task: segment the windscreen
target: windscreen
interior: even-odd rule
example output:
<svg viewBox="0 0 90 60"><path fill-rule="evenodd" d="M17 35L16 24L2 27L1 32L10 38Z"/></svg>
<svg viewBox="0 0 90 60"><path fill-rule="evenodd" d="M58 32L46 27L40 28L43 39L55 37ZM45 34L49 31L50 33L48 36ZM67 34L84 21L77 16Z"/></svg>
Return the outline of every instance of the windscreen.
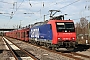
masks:
<svg viewBox="0 0 90 60"><path fill-rule="evenodd" d="M72 22L57 22L56 25L57 32L75 32L74 23Z"/></svg>

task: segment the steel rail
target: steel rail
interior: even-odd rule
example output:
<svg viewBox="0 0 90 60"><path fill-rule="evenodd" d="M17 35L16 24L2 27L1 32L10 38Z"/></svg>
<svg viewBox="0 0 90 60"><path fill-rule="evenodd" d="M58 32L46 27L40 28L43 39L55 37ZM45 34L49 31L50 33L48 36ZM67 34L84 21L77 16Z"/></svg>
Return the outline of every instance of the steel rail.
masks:
<svg viewBox="0 0 90 60"><path fill-rule="evenodd" d="M17 56L15 54L12 48L7 42L4 38L3 39L8 47L12 54L15 59L15 60L19 60Z"/></svg>
<svg viewBox="0 0 90 60"><path fill-rule="evenodd" d="M90 58L90 56L83 55L73 52L70 53L70 54L66 54L59 52L58 52L54 50L47 49L47 48L35 45L33 46L36 46L46 50L54 53L59 54L63 56L71 58L77 60L84 60L78 57L75 57L73 56L74 55L78 55L83 57ZM11 42L13 43L12 40ZM30 44L32 45L34 44ZM18 48L20 48L19 46ZM72 54L73 54L72 56L71 53ZM26 43L27 43L27 42L26 41ZM22 48L22 50L23 50L23 49ZM25 50L24 49L24 51L25 51ZM26 52L27 54L27 51ZM32 58L33 58L33 57L32 56Z"/></svg>
<svg viewBox="0 0 90 60"><path fill-rule="evenodd" d="M28 52L17 45L7 38L8 40L16 46L22 51L35 60L41 60L39 59L32 54L33 53Z"/></svg>
<svg viewBox="0 0 90 60"><path fill-rule="evenodd" d="M82 59L77 57L73 57L75 56L69 54L65 54L60 52L54 51L56 50L51 50L41 46L36 46L38 45L30 44L38 47L39 47L46 50L54 53L59 54L66 57L71 58L75 60L84 60ZM26 43L27 43L27 42L26 41Z"/></svg>
<svg viewBox="0 0 90 60"><path fill-rule="evenodd" d="M58 52L54 50L47 49L43 47L40 47L46 50L54 53L59 54L63 56L71 58L75 60L83 60L83 59L76 57L73 56L73 55L61 53L62 52Z"/></svg>
<svg viewBox="0 0 90 60"><path fill-rule="evenodd" d="M71 54L81 56L81 57L90 58L90 56L84 55L79 53L71 52Z"/></svg>

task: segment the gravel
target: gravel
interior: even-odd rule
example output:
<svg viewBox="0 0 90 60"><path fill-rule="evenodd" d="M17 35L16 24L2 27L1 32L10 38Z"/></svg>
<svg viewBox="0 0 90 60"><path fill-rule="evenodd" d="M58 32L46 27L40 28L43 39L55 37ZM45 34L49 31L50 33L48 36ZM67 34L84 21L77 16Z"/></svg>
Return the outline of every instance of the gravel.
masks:
<svg viewBox="0 0 90 60"><path fill-rule="evenodd" d="M35 56L41 60L75 60L64 56L62 56L62 55L51 52L48 51L44 49L42 49L39 47L32 45L28 43L25 43L25 42L14 39L9 38L11 39L9 40L11 40L19 46L24 49L30 52L35 55ZM8 57L8 52L5 47L3 41L1 40L1 36L0 39L0 60L10 60ZM86 54L90 56L90 49L86 50L88 51L77 52L77 53ZM86 58L85 60L87 60ZM87 52L89 53L86 53ZM1 59L1 57L2 57L2 58Z"/></svg>
<svg viewBox="0 0 90 60"><path fill-rule="evenodd" d="M26 43L22 41L19 41L15 39L11 39L13 42L18 44L19 46L28 51L35 55L35 56L41 60L75 60L70 58L69 58L55 53L47 51L47 50L39 48L41 47L34 46L30 44Z"/></svg>

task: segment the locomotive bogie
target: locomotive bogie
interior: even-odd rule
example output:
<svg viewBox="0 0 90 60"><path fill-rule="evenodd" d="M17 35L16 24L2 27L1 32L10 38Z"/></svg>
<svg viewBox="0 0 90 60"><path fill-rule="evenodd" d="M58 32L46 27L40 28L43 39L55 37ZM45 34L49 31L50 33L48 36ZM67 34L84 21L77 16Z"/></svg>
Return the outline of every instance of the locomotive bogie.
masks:
<svg viewBox="0 0 90 60"><path fill-rule="evenodd" d="M75 47L77 45L76 42L58 42L57 46L58 45L60 47Z"/></svg>

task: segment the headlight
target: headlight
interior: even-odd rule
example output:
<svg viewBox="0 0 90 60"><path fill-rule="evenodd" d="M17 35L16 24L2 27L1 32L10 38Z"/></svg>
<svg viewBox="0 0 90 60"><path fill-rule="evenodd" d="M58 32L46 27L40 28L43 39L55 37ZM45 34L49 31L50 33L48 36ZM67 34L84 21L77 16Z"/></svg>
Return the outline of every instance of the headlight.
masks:
<svg viewBox="0 0 90 60"><path fill-rule="evenodd" d="M59 41L61 38L58 38Z"/></svg>
<svg viewBox="0 0 90 60"><path fill-rule="evenodd" d="M76 38L71 38L74 40Z"/></svg>
<svg viewBox="0 0 90 60"><path fill-rule="evenodd" d="M75 37L70 38L73 40L75 40Z"/></svg>
<svg viewBox="0 0 90 60"><path fill-rule="evenodd" d="M58 41L61 41L62 39L63 38L58 38Z"/></svg>

